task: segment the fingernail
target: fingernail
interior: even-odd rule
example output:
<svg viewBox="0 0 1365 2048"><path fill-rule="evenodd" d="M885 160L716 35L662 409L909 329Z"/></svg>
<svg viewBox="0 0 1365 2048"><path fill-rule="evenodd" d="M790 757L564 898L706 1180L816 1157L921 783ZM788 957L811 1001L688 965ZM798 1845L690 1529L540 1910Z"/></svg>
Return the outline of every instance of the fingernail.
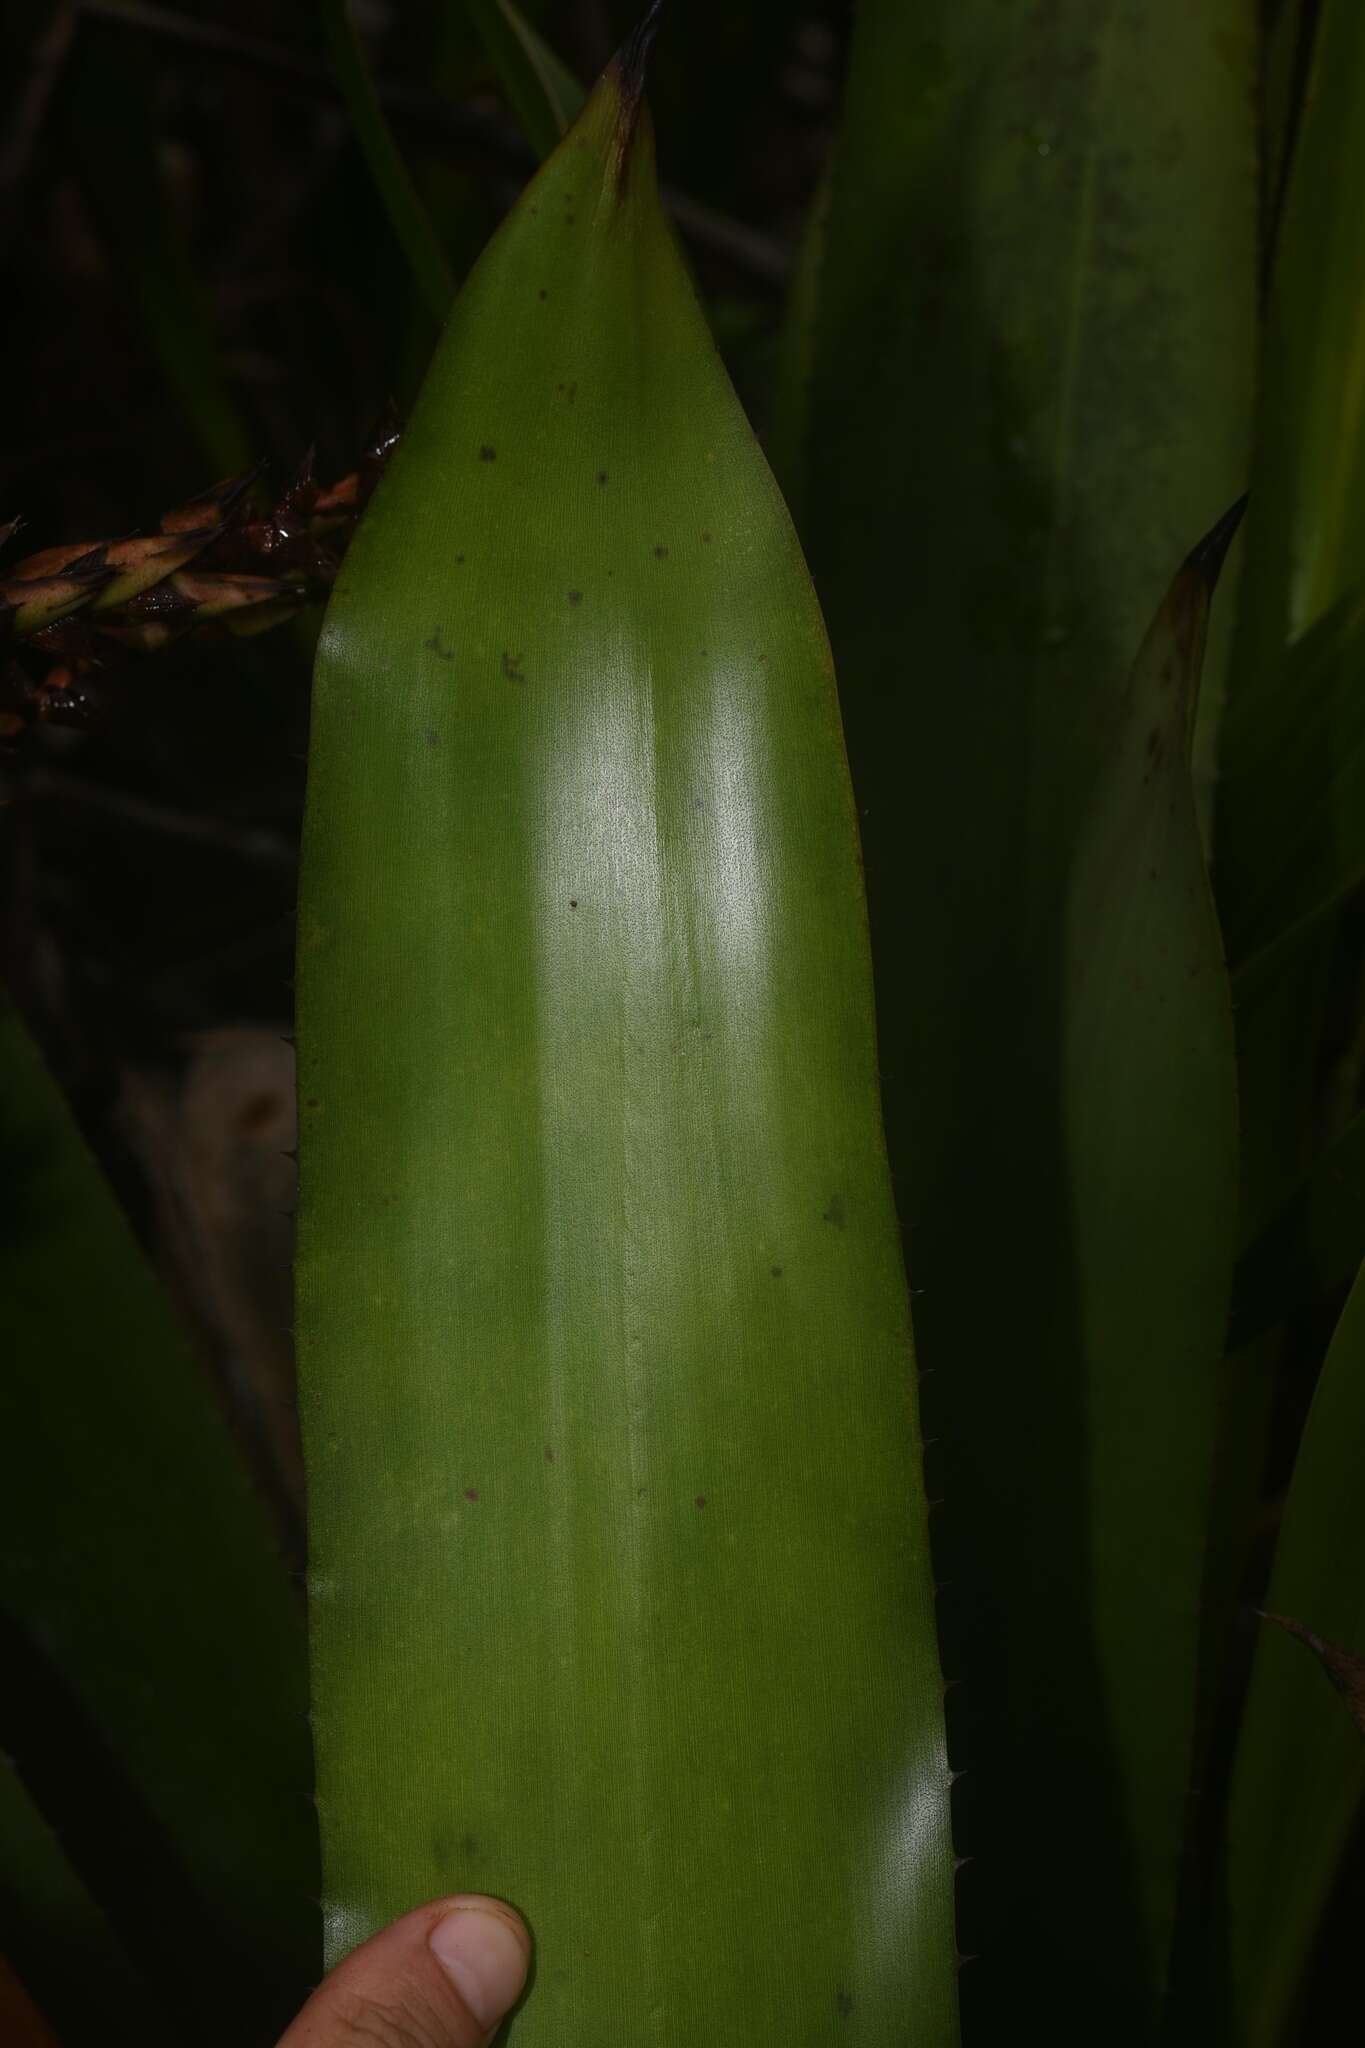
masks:
<svg viewBox="0 0 1365 2048"><path fill-rule="evenodd" d="M472 1898L455 1904L429 1933L429 1946L456 1986L464 2002L483 2027L489 2028L509 2010L523 1989L529 1965L528 1938L510 1912L487 1900Z"/></svg>

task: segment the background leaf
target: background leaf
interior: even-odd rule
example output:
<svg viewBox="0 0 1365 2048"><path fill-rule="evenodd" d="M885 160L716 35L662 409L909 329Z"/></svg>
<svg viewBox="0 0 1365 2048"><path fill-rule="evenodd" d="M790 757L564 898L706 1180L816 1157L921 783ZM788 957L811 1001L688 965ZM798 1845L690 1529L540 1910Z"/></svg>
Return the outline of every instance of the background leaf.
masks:
<svg viewBox="0 0 1365 2048"><path fill-rule="evenodd" d="M1309 1654L1280 1629L1267 1627L1260 1635L1237 1751L1227 1836L1226 1893L1232 2038L1258 2048L1292 2039L1293 2001L1365 1790L1365 1749L1357 1728ZM1365 1456L1365 1282L1357 1279L1336 1332L1308 1415L1283 1516L1266 1606L1359 1653L1365 1646L1365 1596L1358 1564L1362 1541L1360 1473Z"/></svg>
<svg viewBox="0 0 1365 2048"><path fill-rule="evenodd" d="M265 1522L199 1370L127 1226L13 1009L0 1010L0 1141L6 1166L0 1266L10 1344L0 1391L0 1619L5 1620L7 1679L0 1734L130 1951L177 1995L193 1995L204 2032L235 2043L264 2037L314 1969L314 1865L301 1616ZM202 2012L206 1957L218 1956L223 1982Z"/></svg>
<svg viewBox="0 0 1365 2048"><path fill-rule="evenodd" d="M982 1956L963 1983L969 2021L989 2035L1031 1997L1060 2034L1081 2030L1101 2003L1115 2039L1147 2039L1165 1970L1183 1825L1205 1500L1198 1448L1209 1436L1210 1296L1168 1328L1147 1371L1073 1315L1126 1256L1144 1271L1145 1244L1126 1205L1086 1212L1058 1056L1074 1025L1065 910L1076 853L1133 659L1174 563L1245 486L1256 327L1255 16L1252 0L1144 5L864 2L855 27L821 278L803 535L831 628L866 849L888 1128L913 1281L928 1434L942 1439L938 1555L952 1668L964 1674L967 1881L963 1944ZM1149 1222L1156 1245L1181 1216L1216 1290L1227 1210L1193 1149ZM1098 1482L1128 1432L1152 1460L1109 1505ZM1163 1097L1135 1183L1150 1191L1175 1094ZM1141 1700L1167 1738L1153 1749L1125 1703ZM1056 1969L1058 1901L1066 1900L1065 1970ZM1160 1501L1161 1556L1148 1550Z"/></svg>
<svg viewBox="0 0 1365 2048"><path fill-rule="evenodd" d="M510 0L464 0L511 107L540 158L550 153L582 108L585 94L575 77Z"/></svg>

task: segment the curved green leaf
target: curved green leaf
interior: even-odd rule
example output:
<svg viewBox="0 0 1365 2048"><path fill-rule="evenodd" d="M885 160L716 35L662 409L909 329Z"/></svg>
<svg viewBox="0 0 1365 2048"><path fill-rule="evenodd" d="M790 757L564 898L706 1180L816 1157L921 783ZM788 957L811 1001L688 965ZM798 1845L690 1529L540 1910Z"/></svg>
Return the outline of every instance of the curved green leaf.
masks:
<svg viewBox="0 0 1365 2048"><path fill-rule="evenodd" d="M848 2019L869 2045L956 2038L948 1789L906 1297L880 1128L857 837L824 630L789 521L717 358L660 208L633 44L503 226L460 298L400 452L353 544L319 647L304 854L298 991L302 1143L298 1325L310 1498L314 1701L330 1956L420 1898L465 1885L504 1895L527 1912L538 1973L513 2038L532 2043L832 2040Z"/></svg>
<svg viewBox="0 0 1365 2048"><path fill-rule="evenodd" d="M1232 2038L1247 2048L1268 2048L1292 2038L1292 2005L1365 1790L1365 1750L1357 1728L1303 1647L1279 1628L1261 1632L1237 1749L1227 1835L1226 1886ZM1365 1535L1361 1473L1365 1466L1365 1278L1358 1278L1342 1315L1309 1410L1283 1518L1266 1607L1358 1652L1365 1649L1365 1584L1358 1564Z"/></svg>
<svg viewBox="0 0 1365 2048"><path fill-rule="evenodd" d="M296 1994L313 1969L315 1850L310 1810L303 1629L291 1586L204 1379L126 1223L15 1012L0 998L0 1157L4 1165L0 1273L7 1341L0 1391L0 1607L38 1647L161 1831L197 1909L233 1966L204 2030L239 2030L266 1999ZM204 1957L183 1958L184 1981L202 1984ZM165 1941L162 1925L140 1929L143 1943Z"/></svg>
<svg viewBox="0 0 1365 2048"><path fill-rule="evenodd" d="M1202 1207L1206 1167L1174 1173L1153 1242L1182 1222L1208 1273L1196 1307L1135 1380L1128 1343L1097 1345L1075 1316L1126 1254L1134 1277L1154 1263L1127 1207L1090 1212L1081 1196L1059 1051L1072 1029L1066 902L1078 844L1135 654L1174 562L1245 486L1256 332L1255 0L1017 0L862 0L856 21L819 288L802 532L831 629L867 859L888 1134L909 1252L929 1433L943 1438L943 1559L960 1630L970 1742L978 2003L1003 2028L1030 1997L1061 2036L1084 2033L1101 2005L1117 2039L1147 2040L1162 1979L1183 1815L1184 1745L1158 1754L1131 1714L1113 1709L1120 1628L1135 1691L1169 1733L1182 1720L1193 1683L1190 1630L1157 1619L1193 1609L1205 1517L1191 1447L1206 1441L1208 1297L1224 1284L1224 1200ZM1109 1505L1097 1476L1118 1461L1131 1407L1133 1472ZM1133 1174L1148 1192L1168 1094ZM1064 1900L1067 1963L1059 1984L1051 1962ZM1114 1059L1134 1057L1136 1010Z"/></svg>

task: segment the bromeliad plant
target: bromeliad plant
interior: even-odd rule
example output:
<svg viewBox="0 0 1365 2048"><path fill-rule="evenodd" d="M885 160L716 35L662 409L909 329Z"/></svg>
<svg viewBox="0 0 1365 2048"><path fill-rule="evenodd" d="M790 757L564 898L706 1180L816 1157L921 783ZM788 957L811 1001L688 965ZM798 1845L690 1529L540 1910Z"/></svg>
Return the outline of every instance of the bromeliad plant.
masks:
<svg viewBox="0 0 1365 2048"><path fill-rule="evenodd" d="M1365 1787L1360 1736L1311 1651L1350 1696L1364 1639L1365 1296L1357 1280L1320 1355L1300 1311L1339 1306L1365 1252L1358 1009L1349 900L1365 875L1358 547L1365 493L1353 370L1365 300L1347 161L1365 146L1365 31L1350 0L1326 0L1294 133L1300 9L1217 5L861 5L839 142L793 286L770 439L785 504L728 382L659 199L643 85L651 16L585 103L505 0L471 9L545 160L459 293L400 449L348 551L318 646L298 934L301 1154L297 1326L309 1485L312 1708L328 1961L418 1900L458 1888L502 1894L529 1918L538 1968L509 2034L524 2048L595 2042L996 2042L1030 2010L1057 2040L1290 2042ZM240 1858L191 1826L198 1758L145 1757L83 1559L53 1531L50 1571L17 1552L3 1601L115 1744L210 1916ZM115 1939L89 1895L94 1864L44 1833L19 1755L12 1839L53 1905L0 1923L22 1975L60 2006L60 1916L94 1954ZM338 6L328 28L378 188L428 297L441 289L433 245ZM15 1145L27 1188L5 1255L38 1332L59 1284L33 1247L61 1118L22 1081ZM1267 1574L1251 1546L1287 1324L1317 1375ZM267 1729L244 1796L260 1801L260 1868L287 1891L301 1859L263 1788L299 1774ZM99 1452L52 1418L28 1503L88 1484ZM1274 241L1253 457L1259 138ZM266 1572L243 1502L221 1521L228 1580L258 1603ZM185 1377L173 1340L138 1403L169 1418ZM1236 1603L1248 1586L1278 1618L1243 1669ZM158 1511L134 1485L109 1510L131 1557ZM1253 473L1235 604L1209 609ZM91 1376L91 1302L66 1304L75 1369ZM42 1375L22 1384L10 1441L32 1441ZM119 1941L147 1968L148 1928L108 1901ZM255 1705L294 1653L258 1639ZM212 1728L226 1725L208 1664L187 1679ZM919 1411L943 1508L931 1551ZM128 1330L158 1318L142 1294L116 1306Z"/></svg>

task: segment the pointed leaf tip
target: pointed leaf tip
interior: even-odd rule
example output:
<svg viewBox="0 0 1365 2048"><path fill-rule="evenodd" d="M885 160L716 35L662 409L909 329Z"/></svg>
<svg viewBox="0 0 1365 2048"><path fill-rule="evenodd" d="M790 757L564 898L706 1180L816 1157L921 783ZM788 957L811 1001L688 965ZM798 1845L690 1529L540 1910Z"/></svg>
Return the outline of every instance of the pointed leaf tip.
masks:
<svg viewBox="0 0 1365 2048"><path fill-rule="evenodd" d="M1249 500L1249 493L1243 493L1196 545L1186 558L1184 566L1186 570L1198 576L1210 594L1214 589L1230 546L1239 528Z"/></svg>
<svg viewBox="0 0 1365 2048"><path fill-rule="evenodd" d="M618 181L624 185L630 155L643 105L645 81L650 57L663 12L664 0L652 0L646 13L611 62L620 90L620 109L618 117Z"/></svg>
<svg viewBox="0 0 1365 2048"><path fill-rule="evenodd" d="M1365 1736L1365 1658L1319 1635L1297 1620L1259 1607L1256 1611L1260 1619L1273 1623L1312 1651L1335 1690L1341 1695L1358 1729Z"/></svg>

